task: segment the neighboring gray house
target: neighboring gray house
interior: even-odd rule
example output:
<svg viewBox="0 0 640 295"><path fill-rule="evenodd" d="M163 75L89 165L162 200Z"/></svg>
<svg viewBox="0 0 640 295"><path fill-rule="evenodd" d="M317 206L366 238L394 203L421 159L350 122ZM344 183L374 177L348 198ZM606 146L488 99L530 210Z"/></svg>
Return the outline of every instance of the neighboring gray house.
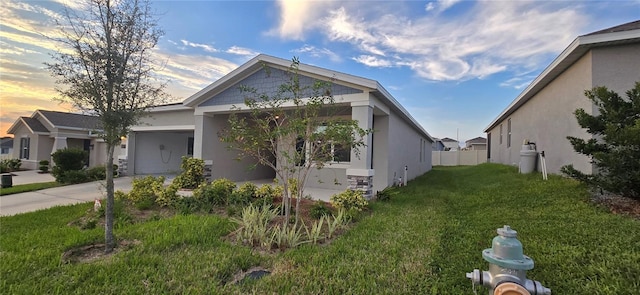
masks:
<svg viewBox="0 0 640 295"><path fill-rule="evenodd" d="M487 150L487 139L482 137L477 137L472 139L465 141L465 149L468 150Z"/></svg>
<svg viewBox="0 0 640 295"><path fill-rule="evenodd" d="M106 163L106 143L95 134L101 130L98 118L94 116L45 110L37 110L29 117L19 117L6 132L14 135L12 158L21 159L21 168L30 169L37 169L39 161L44 160L51 161L51 154L59 149L70 147L82 149L89 153L88 162L90 167Z"/></svg>
<svg viewBox="0 0 640 295"><path fill-rule="evenodd" d="M0 138L0 159L8 159L12 158L13 144L13 138L11 137L4 137Z"/></svg>
<svg viewBox="0 0 640 295"><path fill-rule="evenodd" d="M443 143L444 147L444 151L456 151L460 149L459 142L456 140L446 137L444 138L442 138L441 141Z"/></svg>
<svg viewBox="0 0 640 295"><path fill-rule="evenodd" d="M259 55L185 100L182 104L160 106L152 109L150 117L144 119L140 125L133 127L128 139L126 156L121 157L122 162L127 161L127 174L145 174L178 172L182 156L192 156L212 163L212 178L227 178L234 181L269 179L275 178L275 173L267 167L259 166L253 170L247 170L256 160L248 158L236 162L237 152L229 151L226 144L219 140L217 133L228 126L228 118L233 106L243 106L245 94L241 93L239 86L248 86L256 88L258 93L272 94L286 79L285 74L292 61L265 55ZM376 81L304 64L299 65L300 84L309 85L317 80L332 81L332 94L337 104L346 108L345 115L359 122L359 126L365 129L372 128L375 132L366 138L367 146L361 149L359 158L352 152L347 161L332 163L319 170L313 170L307 186L320 188L345 189L349 183L369 186L369 192L379 190L391 185L400 177L403 177L406 166L409 180L431 170L431 146L434 140L400 104ZM334 178L342 185L336 187ZM269 68L269 76L265 71L265 66Z"/></svg>
<svg viewBox="0 0 640 295"><path fill-rule="evenodd" d="M592 115L597 109L593 103L585 97L584 91L599 86L605 86L624 97L626 91L634 87L634 83L640 80L640 21L636 21L577 37L517 98L486 127L488 142L488 156L491 162L518 165L523 141L535 142L538 151L545 151L547 169L549 173L558 173L563 165L573 164L575 168L589 174L594 169L587 156L576 153L566 137L571 136L588 139L592 136L579 126L573 113L580 107Z"/></svg>
<svg viewBox="0 0 640 295"><path fill-rule="evenodd" d="M434 138L434 141L432 145L432 150L435 151L444 151L445 149L445 147L441 139L437 138Z"/></svg>

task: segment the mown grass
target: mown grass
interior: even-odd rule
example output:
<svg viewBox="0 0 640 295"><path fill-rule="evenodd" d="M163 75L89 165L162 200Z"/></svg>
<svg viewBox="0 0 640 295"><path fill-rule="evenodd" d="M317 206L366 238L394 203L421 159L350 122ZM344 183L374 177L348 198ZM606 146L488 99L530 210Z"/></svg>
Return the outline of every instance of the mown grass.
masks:
<svg viewBox="0 0 640 295"><path fill-rule="evenodd" d="M61 186L62 184L55 182L51 182L35 183L29 184L15 185L11 187L5 188L0 188L0 196L13 194L34 191L39 190Z"/></svg>
<svg viewBox="0 0 640 295"><path fill-rule="evenodd" d="M556 294L636 294L640 287L640 226L636 220L611 214L590 204L585 188L573 181L552 176L545 183L539 175L519 175L514 167L486 164L473 167L437 168L413 181L389 202L373 203L370 215L364 217L344 235L327 245L319 246L308 245L279 254L258 253L246 247L234 246L222 238L235 228L229 220L217 216L187 215L119 227L116 231L118 239L139 240L140 244L102 260L77 264L61 264L61 254L68 249L103 240L103 229L84 231L66 224L81 217L91 204L83 204L0 218L0 291L9 294L55 293L60 294L134 294L145 293L228 294L247 293L270 294L472 294L471 283L464 275L475 268L488 269L480 251L490 246L497 228L507 224L518 231L526 254L535 259L535 269L528 273L530 278L540 281ZM260 265L274 271L270 277L237 285L227 285L233 278L233 273Z"/></svg>

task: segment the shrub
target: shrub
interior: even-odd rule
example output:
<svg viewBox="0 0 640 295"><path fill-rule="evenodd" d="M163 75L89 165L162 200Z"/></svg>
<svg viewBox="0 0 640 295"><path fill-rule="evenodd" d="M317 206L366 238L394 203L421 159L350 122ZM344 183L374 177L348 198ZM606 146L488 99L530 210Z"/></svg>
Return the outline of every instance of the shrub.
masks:
<svg viewBox="0 0 640 295"><path fill-rule="evenodd" d="M19 169L21 165L22 164L20 159L5 159L1 161L0 162L0 172L2 173L14 171L20 170Z"/></svg>
<svg viewBox="0 0 640 295"><path fill-rule="evenodd" d="M332 195L330 199L333 206L339 209L345 209L347 212L353 210L360 212L368 206L368 202L364 197L362 191L358 190L350 190L348 189L343 192L336 194Z"/></svg>
<svg viewBox="0 0 640 295"><path fill-rule="evenodd" d="M572 165L562 166L561 171L567 175L591 186L628 197L640 200L640 161L640 119L640 81L635 83L635 87L626 92L627 99L622 98L615 92L609 90L605 87L597 87L584 93L599 110L592 112L598 115L590 115L592 110L577 109L574 113L579 125L592 135L588 140L570 136L566 136L576 152L588 156L593 164L593 174L586 174L576 169Z"/></svg>
<svg viewBox="0 0 640 295"><path fill-rule="evenodd" d="M106 167L101 165L100 166L96 166L88 169L86 171L88 177L92 180L102 180L106 179Z"/></svg>
<svg viewBox="0 0 640 295"><path fill-rule="evenodd" d="M56 181L62 183L71 184L75 184L82 183L90 181L90 179L87 174L86 171L82 170L68 170L70 171L65 171L60 174L56 177Z"/></svg>
<svg viewBox="0 0 640 295"><path fill-rule="evenodd" d="M325 202L321 201L316 201L312 206L310 209L310 216L316 219L320 219L326 216L330 216L332 213L330 209L326 206Z"/></svg>
<svg viewBox="0 0 640 295"><path fill-rule="evenodd" d="M158 195L160 195L165 191L163 186L165 178L162 176L157 177L149 176L142 178L134 178L132 182L132 189L129 193L124 195L125 199L141 210L150 208L155 202Z"/></svg>
<svg viewBox="0 0 640 295"><path fill-rule="evenodd" d="M47 160L43 160L39 161L39 170L45 173L48 172L49 168L49 161Z"/></svg>
<svg viewBox="0 0 640 295"><path fill-rule="evenodd" d="M55 164L52 170L52 174L56 179L57 182L66 183L77 183L66 178L71 177L75 179L79 179L79 173L75 172L68 174L72 176L67 176L67 172L72 171L80 171L83 169L87 155L87 152L79 149L67 148L58 150L52 154L52 159ZM85 174L85 178L88 179L88 178Z"/></svg>
<svg viewBox="0 0 640 295"><path fill-rule="evenodd" d="M236 186L235 183L227 179L222 178L214 180L211 184L202 184L196 188L193 193L194 198L206 203L214 205L227 205L233 193Z"/></svg>
<svg viewBox="0 0 640 295"><path fill-rule="evenodd" d="M254 183L246 182L233 192L229 201L230 205L231 204L243 205L251 203L252 199L256 198L256 193L257 187Z"/></svg>
<svg viewBox="0 0 640 295"><path fill-rule="evenodd" d="M184 156L182 158L181 168L182 172L173 181L181 188L193 189L197 188L200 184L204 182L204 160L201 159Z"/></svg>
<svg viewBox="0 0 640 295"><path fill-rule="evenodd" d="M178 196L177 192L179 188L177 184L173 183L164 189L156 192L156 196L155 203L162 207L172 207L176 208L180 199L180 196Z"/></svg>

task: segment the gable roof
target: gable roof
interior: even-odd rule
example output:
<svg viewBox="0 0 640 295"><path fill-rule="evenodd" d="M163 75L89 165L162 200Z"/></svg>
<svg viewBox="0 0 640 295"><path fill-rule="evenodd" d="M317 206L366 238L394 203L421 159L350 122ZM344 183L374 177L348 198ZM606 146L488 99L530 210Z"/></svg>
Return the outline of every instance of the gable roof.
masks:
<svg viewBox="0 0 640 295"><path fill-rule="evenodd" d="M446 137L444 138L442 138L441 141L446 142L458 142L457 140Z"/></svg>
<svg viewBox="0 0 640 295"><path fill-rule="evenodd" d="M485 144L487 143L487 139L483 137L475 137L477 138L470 139L465 142L467 145L476 144Z"/></svg>
<svg viewBox="0 0 640 295"><path fill-rule="evenodd" d="M63 112L43 110L37 110L36 112L40 113L43 117L55 127L57 128L78 129L89 130L102 129L100 120L97 116L93 116L80 114Z"/></svg>
<svg viewBox="0 0 640 295"><path fill-rule="evenodd" d="M487 133L523 105L579 59L593 48L617 45L640 43L640 20L639 20L595 32L577 37L547 68L527 86L523 92L515 99L483 130Z"/></svg>
<svg viewBox="0 0 640 295"><path fill-rule="evenodd" d="M21 122L22 123L33 133L46 133L50 131L41 123L41 122L36 119L32 117L21 117L9 128L8 133L12 134L15 125L17 128L17 123Z"/></svg>
<svg viewBox="0 0 640 295"><path fill-rule="evenodd" d="M21 117L13 123L13 125L6 132L13 135L20 123L25 125L32 133L49 133L50 129L46 127L79 130L101 130L101 123L99 118L95 116L46 110L36 110L31 117Z"/></svg>
<svg viewBox="0 0 640 295"><path fill-rule="evenodd" d="M392 109L417 130L428 138L433 142L433 138L385 88L380 84L374 80L334 71L318 67L300 63L298 68L300 73L307 73L324 78L329 81L341 81L348 84L356 85L363 88L367 88L371 93ZM265 64L276 68L287 69L291 66L291 61L263 54L260 54L203 89L194 94L183 101L183 105L195 108L208 99L241 81L245 78L263 68Z"/></svg>

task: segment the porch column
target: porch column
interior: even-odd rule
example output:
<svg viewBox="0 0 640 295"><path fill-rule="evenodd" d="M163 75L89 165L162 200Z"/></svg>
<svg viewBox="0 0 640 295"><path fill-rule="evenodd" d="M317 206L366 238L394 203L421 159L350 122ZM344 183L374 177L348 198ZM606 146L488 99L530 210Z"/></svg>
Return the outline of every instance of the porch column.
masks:
<svg viewBox="0 0 640 295"><path fill-rule="evenodd" d="M62 149L67 148L67 137L60 137L56 136L55 138L54 136L54 143L52 149L51 154L55 153L56 151Z"/></svg>
<svg viewBox="0 0 640 295"><path fill-rule="evenodd" d="M213 115L204 114L200 115L195 115L194 146L193 157L205 160L205 179L209 182L212 180L213 152L216 141L218 141L218 131L214 122Z"/></svg>
<svg viewBox="0 0 640 295"><path fill-rule="evenodd" d="M372 168L372 134L368 134L363 138L365 146L359 148L359 158L352 148L350 163L350 168L346 171L348 183L348 188L352 190L359 190L363 191L365 198L370 199L373 197L373 181L374 171ZM373 126L373 104L369 101L363 101L359 102L354 102L351 104L352 110L352 119L357 121L360 128L365 129L371 129Z"/></svg>

